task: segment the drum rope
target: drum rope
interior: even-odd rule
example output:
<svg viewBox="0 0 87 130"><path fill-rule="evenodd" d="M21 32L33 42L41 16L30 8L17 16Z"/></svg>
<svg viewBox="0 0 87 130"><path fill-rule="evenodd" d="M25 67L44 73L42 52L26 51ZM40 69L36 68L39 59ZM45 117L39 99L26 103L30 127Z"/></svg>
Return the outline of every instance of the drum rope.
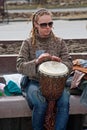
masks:
<svg viewBox="0 0 87 130"><path fill-rule="evenodd" d="M56 115L56 100L49 100L48 102L48 106L46 112L44 126L45 130L54 130L55 128L54 129Z"/></svg>

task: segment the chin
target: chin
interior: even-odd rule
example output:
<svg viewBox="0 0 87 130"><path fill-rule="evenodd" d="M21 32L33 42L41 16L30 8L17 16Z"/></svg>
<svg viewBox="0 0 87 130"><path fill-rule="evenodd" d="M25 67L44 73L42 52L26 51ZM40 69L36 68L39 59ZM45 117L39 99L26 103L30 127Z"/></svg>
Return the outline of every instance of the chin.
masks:
<svg viewBox="0 0 87 130"><path fill-rule="evenodd" d="M46 32L44 36L46 36L50 35L50 32L47 33Z"/></svg>

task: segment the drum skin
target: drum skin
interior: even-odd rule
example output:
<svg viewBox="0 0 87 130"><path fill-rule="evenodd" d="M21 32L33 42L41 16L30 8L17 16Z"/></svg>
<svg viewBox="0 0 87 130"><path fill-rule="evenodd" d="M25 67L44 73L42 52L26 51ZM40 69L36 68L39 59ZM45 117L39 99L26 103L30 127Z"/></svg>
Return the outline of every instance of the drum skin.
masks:
<svg viewBox="0 0 87 130"><path fill-rule="evenodd" d="M43 96L46 96L44 97L48 100L57 100L61 95L64 89L66 80L67 78L68 72L68 68L67 70L67 74L66 72L63 76L63 73L61 77L61 74L60 77L58 73L58 76L53 76L49 74L47 76L47 72L46 74L42 72L41 73L39 69L40 78L39 82L40 80L40 88L42 92ZM50 63L50 62L51 61L47 62ZM56 65L58 63L57 61ZM56 67L55 69L57 69ZM48 68L49 70L49 67Z"/></svg>

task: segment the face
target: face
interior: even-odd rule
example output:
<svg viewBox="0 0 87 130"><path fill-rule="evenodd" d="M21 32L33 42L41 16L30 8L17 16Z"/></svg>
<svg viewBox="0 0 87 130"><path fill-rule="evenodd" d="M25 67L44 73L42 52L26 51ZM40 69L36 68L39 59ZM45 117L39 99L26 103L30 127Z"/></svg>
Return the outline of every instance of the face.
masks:
<svg viewBox="0 0 87 130"><path fill-rule="evenodd" d="M50 15L44 15L39 17L37 22L35 24L36 29L37 27L38 32L41 37L47 37L50 33L51 32L53 23L52 18Z"/></svg>

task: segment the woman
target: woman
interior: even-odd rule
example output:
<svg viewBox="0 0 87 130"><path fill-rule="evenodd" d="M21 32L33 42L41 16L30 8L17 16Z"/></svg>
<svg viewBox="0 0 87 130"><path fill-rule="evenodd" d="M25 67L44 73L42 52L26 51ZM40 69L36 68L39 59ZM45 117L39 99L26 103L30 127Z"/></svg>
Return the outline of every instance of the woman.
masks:
<svg viewBox="0 0 87 130"><path fill-rule="evenodd" d="M38 74L37 70L38 66L38 65L47 60L55 61L60 62L60 61L64 63L69 69L70 72L72 68L72 66L71 57L69 56L67 48L64 41L58 37L56 37L52 30L53 26L52 14L47 10L45 9L40 9L33 14L32 21L32 29L30 37L28 39L24 40L20 50L19 55L17 59L17 68L18 72L29 77L29 79L30 79L25 91L26 91L26 98L30 108L32 109L32 122L33 130L44 130L44 122L45 114L47 107L47 102L45 98L42 94L39 88L40 88ZM62 94L58 100L57 99L57 104L58 110L56 114L55 129L56 130L66 130L67 123L69 115L69 94L65 89Z"/></svg>

